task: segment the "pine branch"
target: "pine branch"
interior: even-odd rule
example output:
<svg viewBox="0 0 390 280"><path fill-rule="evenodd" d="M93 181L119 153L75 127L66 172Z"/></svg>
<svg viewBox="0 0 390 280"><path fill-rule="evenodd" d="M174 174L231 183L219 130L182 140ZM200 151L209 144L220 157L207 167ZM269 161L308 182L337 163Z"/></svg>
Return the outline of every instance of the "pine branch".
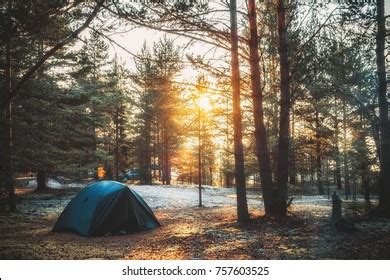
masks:
<svg viewBox="0 0 390 280"><path fill-rule="evenodd" d="M5 104L2 104L4 107L7 106L16 95L18 91L33 75L43 64L59 50L77 38L80 33L89 26L98 13L104 2L104 0L99 0L96 5L94 9L88 17L86 21L78 28L57 44L45 53L22 77L11 90L10 96L8 100L5 100Z"/></svg>

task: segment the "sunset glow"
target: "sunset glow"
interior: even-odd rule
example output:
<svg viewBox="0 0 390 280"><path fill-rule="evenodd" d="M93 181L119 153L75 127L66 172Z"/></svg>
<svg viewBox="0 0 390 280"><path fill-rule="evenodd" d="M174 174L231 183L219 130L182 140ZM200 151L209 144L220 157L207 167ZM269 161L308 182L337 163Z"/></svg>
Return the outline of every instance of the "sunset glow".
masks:
<svg viewBox="0 0 390 280"><path fill-rule="evenodd" d="M204 111L208 111L212 110L213 106L210 101L210 100L207 95L206 97L205 95L201 97L200 97L198 101L198 106Z"/></svg>

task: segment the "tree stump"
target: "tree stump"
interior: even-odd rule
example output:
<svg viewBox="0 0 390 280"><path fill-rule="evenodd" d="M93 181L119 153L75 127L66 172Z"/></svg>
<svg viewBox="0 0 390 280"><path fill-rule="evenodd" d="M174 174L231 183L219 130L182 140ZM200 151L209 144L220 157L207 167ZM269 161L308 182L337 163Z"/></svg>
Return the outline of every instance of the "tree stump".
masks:
<svg viewBox="0 0 390 280"><path fill-rule="evenodd" d="M331 216L332 227L335 227L341 219L342 217L342 202L340 198L337 193L338 192L334 192L332 196L332 218Z"/></svg>
<svg viewBox="0 0 390 280"><path fill-rule="evenodd" d="M342 217L342 202L340 198L337 193L338 192L334 192L332 196L332 227L336 229L338 231L347 232L351 232L356 230L354 223Z"/></svg>

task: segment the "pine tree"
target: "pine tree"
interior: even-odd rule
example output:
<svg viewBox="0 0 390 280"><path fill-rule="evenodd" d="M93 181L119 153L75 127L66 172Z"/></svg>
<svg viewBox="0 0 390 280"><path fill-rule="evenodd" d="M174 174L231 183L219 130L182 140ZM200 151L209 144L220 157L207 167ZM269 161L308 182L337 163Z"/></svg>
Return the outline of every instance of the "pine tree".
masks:
<svg viewBox="0 0 390 280"><path fill-rule="evenodd" d="M85 18L79 14L81 10L85 11L85 6L80 2L71 5L67 2L38 1L4 1L0 3L1 13L5 15L5 21L1 21L1 34L5 35L5 49L6 57L4 81L4 93L1 97L0 108L3 113L0 130L4 136L2 143L3 149L0 153L2 165L0 179L4 184L8 190L9 196L9 207L10 211L15 211L14 192L12 179L13 175L12 162L12 126L11 121L12 117L11 112L12 100L31 77L41 68L43 64L61 49L72 42L92 21L98 13L103 3L103 0L99 0L94 7L91 13ZM12 75L14 68L12 63L13 55L20 59L24 57L31 57L31 49L25 53L20 53L18 47L25 47L21 45L16 46L12 39L21 37L28 40L25 41L34 43L36 38L40 43L44 37L47 48L42 50L40 58L32 63L23 65L25 70L17 77L21 77L12 81ZM71 32L69 27L80 20L83 23Z"/></svg>
<svg viewBox="0 0 390 280"><path fill-rule="evenodd" d="M136 62L137 71L133 77L133 80L138 87L140 113L139 115L140 123L138 127L139 134L137 138L137 142L139 154L139 164L142 182L147 183L151 183L152 178L151 173L151 167L152 157L158 158L159 167L161 170L161 179L163 183L169 185L171 182L171 158L173 153L177 147L178 140L177 121L175 117L179 101L178 96L178 88L173 84L173 80L180 69L180 57L178 51L174 46L172 41L165 38L154 44L151 51L145 44ZM153 138L157 139L153 144Z"/></svg>
<svg viewBox="0 0 390 280"><path fill-rule="evenodd" d="M40 77L30 80L27 88L22 88L22 94L15 99L15 110L14 129L15 171L22 172L35 172L37 176L38 189L43 191L46 187L46 179L48 175L61 174L69 174L74 176L78 173L84 173L90 170L92 163L96 160L90 148L93 141L93 135L84 129L92 121L87 113L87 99L84 94L58 87L56 80L47 75L41 75Z"/></svg>

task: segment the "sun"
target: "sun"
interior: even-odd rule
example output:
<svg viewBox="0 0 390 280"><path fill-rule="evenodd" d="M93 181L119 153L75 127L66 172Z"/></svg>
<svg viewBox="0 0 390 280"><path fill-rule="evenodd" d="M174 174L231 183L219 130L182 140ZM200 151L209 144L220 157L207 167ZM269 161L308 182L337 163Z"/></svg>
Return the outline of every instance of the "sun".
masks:
<svg viewBox="0 0 390 280"><path fill-rule="evenodd" d="M201 97L200 97L198 101L198 105L202 110L206 111L210 111L213 107L211 103L209 98L207 96L203 96Z"/></svg>

